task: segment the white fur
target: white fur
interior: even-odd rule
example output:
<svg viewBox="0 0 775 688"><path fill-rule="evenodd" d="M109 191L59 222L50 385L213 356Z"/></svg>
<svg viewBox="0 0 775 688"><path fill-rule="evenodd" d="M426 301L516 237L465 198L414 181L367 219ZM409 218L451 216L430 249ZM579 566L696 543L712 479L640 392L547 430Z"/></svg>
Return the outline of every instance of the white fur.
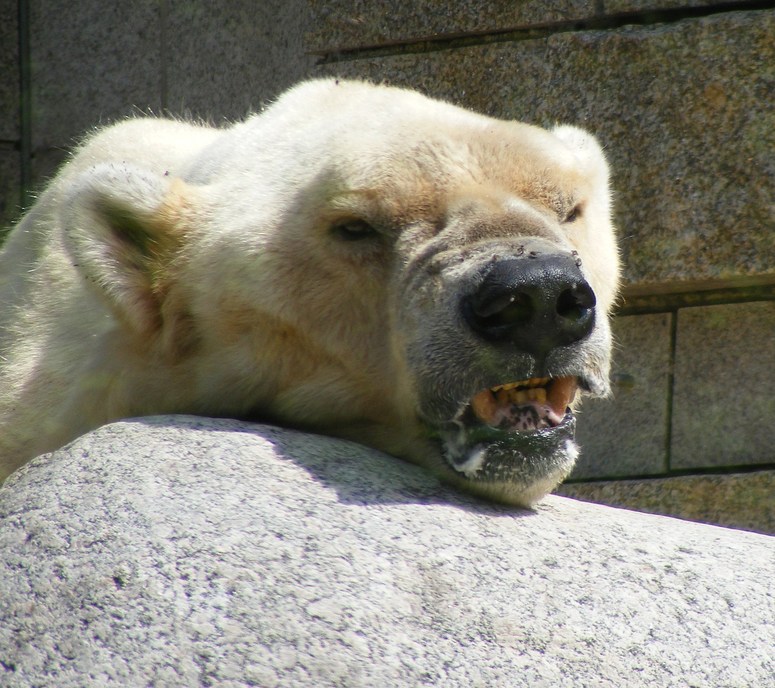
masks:
<svg viewBox="0 0 775 688"><path fill-rule="evenodd" d="M613 304L619 276L608 194L608 170L600 148L590 135L568 126L548 132L523 124L495 120L401 89L323 79L299 85L262 114L224 129L151 118L121 122L88 138L8 238L0 258L0 478L36 454L48 451L103 423L127 416L179 412L258 417L360 440L444 472L442 461L418 419L417 378L404 352L413 336L406 328L422 328L426 318L409 299L401 302L400 272L436 242L446 241L451 256L464 242L467 216L497 216L496 229L527 208L561 247L578 251L603 313ZM576 194L584 203L584 217L567 236L544 199L556 192ZM365 218L383 233L383 243L350 244L332 238L331 228L352 218ZM445 274L450 281L467 272L452 260ZM417 307L434 306L420 293ZM489 250L483 243L471 256Z"/></svg>

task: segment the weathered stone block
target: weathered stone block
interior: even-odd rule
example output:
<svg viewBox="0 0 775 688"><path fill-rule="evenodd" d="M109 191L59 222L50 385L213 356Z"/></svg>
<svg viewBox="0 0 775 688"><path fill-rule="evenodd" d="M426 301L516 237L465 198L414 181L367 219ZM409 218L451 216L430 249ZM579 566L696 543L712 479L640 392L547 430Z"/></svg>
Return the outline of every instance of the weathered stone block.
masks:
<svg viewBox="0 0 775 688"><path fill-rule="evenodd" d="M0 683L7 688L80 688L85 685L266 687L449 686L765 686L775 674L772 583L775 573L771 538L551 497L531 513L481 502L442 486L420 468L348 442L230 421L167 417L108 426L24 468L0 488Z"/></svg>
<svg viewBox="0 0 775 688"><path fill-rule="evenodd" d="M18 216L20 211L21 195L20 152L13 150L0 150L0 244L9 226Z"/></svg>
<svg viewBox="0 0 775 688"><path fill-rule="evenodd" d="M33 195L43 190L48 182L54 177L61 167L69 159L69 151L63 148L55 148L34 150L30 164L31 188Z"/></svg>
<svg viewBox="0 0 775 688"><path fill-rule="evenodd" d="M595 503L711 524L775 535L775 470L736 474L683 476L643 480L609 481L586 483L563 484L556 490L557 494Z"/></svg>
<svg viewBox="0 0 775 688"><path fill-rule="evenodd" d="M5 2L0 4L0 140L13 141L18 140L20 133L20 76L18 38L18 8L16 2Z"/></svg>
<svg viewBox="0 0 775 688"><path fill-rule="evenodd" d="M435 0L409 3L398 0L387 0L377 3L360 0L312 0L313 16L312 30L307 34L307 47L314 52L364 46L375 46L444 35L477 34L547 23L588 18L596 13L595 2L588 0L552 0L548 2L499 0L491 2L460 2L452 3Z"/></svg>
<svg viewBox="0 0 775 688"><path fill-rule="evenodd" d="M638 16L654 17L655 11L664 10L698 9L719 4L711 0L608 0L604 3L590 0L552 0L548 2L529 0L515 3L504 0L482 3L468 2L448 3L437 0L409 3L393 0L376 3L359 0L311 0L312 12L312 28L307 35L307 49L320 54L363 47L382 47L443 37L452 39L469 36L495 36L506 31L545 27L548 25L587 20L605 20L616 14L628 13ZM740 5L746 0L736 0Z"/></svg>
<svg viewBox="0 0 775 688"><path fill-rule="evenodd" d="M578 416L577 437L582 449L581 455L571 478L630 476L660 473L666 469L668 434L668 409L670 358L671 314L620 317L614 320L615 349L612 376L613 396L608 399L585 399Z"/></svg>
<svg viewBox="0 0 775 688"><path fill-rule="evenodd" d="M67 0L30 0L31 32L33 149L72 147L75 139L101 122L106 123L142 110L161 111L161 24L159 4L153 0L125 3L106 3L99 0L85 0L74 3Z"/></svg>
<svg viewBox="0 0 775 688"><path fill-rule="evenodd" d="M706 7L719 6L717 0L603 0L604 10L606 14L613 14L623 12L643 12L647 13L662 9L699 8ZM743 4L747 0L732 0L724 4L730 5L737 4Z"/></svg>
<svg viewBox="0 0 775 688"><path fill-rule="evenodd" d="M753 303L685 309L679 311L676 343L671 464L672 468L690 468L775 463L775 364L775 302Z"/></svg>
<svg viewBox="0 0 775 688"><path fill-rule="evenodd" d="M583 125L598 135L607 148L611 161L627 281L632 285L703 280L774 273L775 244L773 240L775 181L775 110L771 106L775 52L775 10L727 13L665 25L563 33L541 40L494 44L421 54L409 54L321 65L318 73L384 80L413 87L494 115L549 125L561 121Z"/></svg>
<svg viewBox="0 0 775 688"><path fill-rule="evenodd" d="M168 59L166 65L167 109L176 114L191 114L218 123L225 119L241 119L251 110L256 110L275 97L283 90L306 76L315 60L303 51L303 32L309 25L309 9L305 0L294 0L282 3L258 3L248 0L226 3L195 3L188 0L171 0L167 5L167 34L175 39L168 42Z"/></svg>

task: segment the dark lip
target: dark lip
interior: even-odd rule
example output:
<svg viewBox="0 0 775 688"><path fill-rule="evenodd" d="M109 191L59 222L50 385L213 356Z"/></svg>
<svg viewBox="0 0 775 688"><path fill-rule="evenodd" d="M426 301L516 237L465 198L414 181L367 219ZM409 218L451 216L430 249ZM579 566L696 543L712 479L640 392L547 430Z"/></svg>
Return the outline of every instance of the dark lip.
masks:
<svg viewBox="0 0 775 688"><path fill-rule="evenodd" d="M436 437L441 443L446 464L461 478L471 482L484 482L508 480L519 482L529 482L550 473L560 465L567 462L566 444L574 441L576 422L574 414L568 409L559 425L532 431L508 431L481 424L465 426L466 452L456 459L447 452L445 438L439 433ZM483 452L484 459L473 475L464 469L473 451ZM451 423L449 432L455 432Z"/></svg>
<svg viewBox="0 0 775 688"><path fill-rule="evenodd" d="M559 424L533 430L514 430L490 425L475 414L470 400L482 390L477 388L459 408L456 414L443 420L424 419L428 439L438 446L441 459L450 477L472 486L505 485L528 488L552 476L558 477L558 481L568 475L578 456L578 447L575 442L576 417L568 406ZM596 396L605 394L605 388L601 380L582 368L562 367L547 371L532 369L523 376L501 372L493 386L504 386L504 379L527 380L536 377L558 378L575 376L580 392ZM475 386L481 385L483 380L478 380Z"/></svg>
<svg viewBox="0 0 775 688"><path fill-rule="evenodd" d="M521 445L535 440L539 442L552 441L566 439L567 431L570 426L575 424L575 415L567 409L562 421L559 425L530 431L509 431L482 424L473 425L466 428L470 445L503 443L513 442Z"/></svg>

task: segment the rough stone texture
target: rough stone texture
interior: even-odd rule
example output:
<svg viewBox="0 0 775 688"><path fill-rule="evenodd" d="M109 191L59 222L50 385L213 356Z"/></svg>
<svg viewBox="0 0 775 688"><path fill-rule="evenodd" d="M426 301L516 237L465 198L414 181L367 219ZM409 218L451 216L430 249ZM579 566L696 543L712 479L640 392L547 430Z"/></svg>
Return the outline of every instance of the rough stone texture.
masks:
<svg viewBox="0 0 775 688"><path fill-rule="evenodd" d="M7 688L42 686L65 688L88 685L261 686L764 686L775 676L775 556L771 538L550 497L533 513L485 504L443 487L421 469L347 442L229 421L159 418L108 426L21 470L0 489L0 681Z"/></svg>
<svg viewBox="0 0 775 688"><path fill-rule="evenodd" d="M20 182L20 152L10 149L0 149L0 244L5 232L18 215L21 199Z"/></svg>
<svg viewBox="0 0 775 688"><path fill-rule="evenodd" d="M545 23L587 18L596 14L595 2L588 0L551 0L547 2L529 0L516 3L510 0L497 0L489 2L460 2L452 3L436 0L409 3L398 0L386 0L376 3L365 0L311 0L314 30L307 34L308 49L318 52L365 46L375 46L444 35L483 33Z"/></svg>
<svg viewBox="0 0 775 688"><path fill-rule="evenodd" d="M20 107L18 33L18 11L17 4L13 2L0 3L0 140L13 141L18 140L20 133L19 121Z"/></svg>
<svg viewBox="0 0 775 688"><path fill-rule="evenodd" d="M609 14L613 14L621 12L649 12L656 9L699 8L710 6L719 6L718 0L603 0L604 13ZM727 0L726 5L744 4L748 0Z"/></svg>
<svg viewBox="0 0 775 688"><path fill-rule="evenodd" d="M451 3L440 0L426 0L409 3L398 0L382 0L378 3L361 0L310 0L313 14L312 30L307 35L307 50L323 54L345 49L386 46L432 38L495 34L501 32L569 21L597 19L623 13L645 14L653 16L655 10L705 7L719 4L713 0L607 0L601 3L590 0L553 0L548 2L499 0L488 2L461 2Z"/></svg>
<svg viewBox="0 0 775 688"><path fill-rule="evenodd" d="M156 0L141 0L129 3L108 3L97 0L30 0L31 41L33 150L72 146L75 139L97 124L110 122L139 111L161 112L161 28L159 4Z"/></svg>
<svg viewBox="0 0 775 688"><path fill-rule="evenodd" d="M679 311L675 362L676 379L674 389L671 464L672 468L689 468L768 463L775 463L775 343L775 302L754 303L684 309Z"/></svg>
<svg viewBox="0 0 775 688"><path fill-rule="evenodd" d="M613 323L615 346L612 374L612 396L608 399L585 399L578 415L577 436L582 452L571 478L609 477L630 476L660 473L666 469L668 434L668 399L670 376L671 314L618 317Z"/></svg>
<svg viewBox="0 0 775 688"><path fill-rule="evenodd" d="M775 10L721 14L672 24L556 34L547 39L494 44L429 53L401 55L321 65L317 72L401 83L492 114L550 125L559 120L584 125L599 136L611 157L627 282L634 284L704 280L774 273L775 244L772 239L775 186L775 113L770 103L775 83Z"/></svg>
<svg viewBox="0 0 775 688"><path fill-rule="evenodd" d="M33 151L30 168L31 168L31 181L33 196L43 190L48 182L52 179L69 157L69 151L63 148L50 148L46 149L40 148Z"/></svg>
<svg viewBox="0 0 775 688"><path fill-rule="evenodd" d="M251 110L256 110L287 88L308 75L314 62L313 58L305 53L301 37L310 24L310 10L305 0L293 0L281 3L257 3L252 0L224 3L191 2L187 0L171 0L167 5L168 61L166 65L167 100L166 107L176 114L187 113L216 122L226 119L241 119Z"/></svg>
<svg viewBox="0 0 775 688"><path fill-rule="evenodd" d="M775 471L757 471L752 473L686 476L645 480L611 481L588 483L563 484L556 490L557 494L606 505L679 518L775 535Z"/></svg>

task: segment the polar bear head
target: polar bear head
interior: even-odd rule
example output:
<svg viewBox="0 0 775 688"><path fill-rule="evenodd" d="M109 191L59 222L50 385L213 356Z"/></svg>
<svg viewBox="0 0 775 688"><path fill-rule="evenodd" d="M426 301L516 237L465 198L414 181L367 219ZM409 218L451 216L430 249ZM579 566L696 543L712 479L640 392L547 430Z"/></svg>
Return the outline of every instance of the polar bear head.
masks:
<svg viewBox="0 0 775 688"><path fill-rule="evenodd" d="M63 221L68 249L89 287L97 291L123 332L129 349L160 362L153 370L170 392L136 400L133 413L188 412L266 420L353 439L426 466L446 480L491 498L522 505L534 502L568 474L576 457L573 408L581 394L605 395L611 347L609 315L617 291L619 267L604 154L592 135L565 125L552 130L486 117L403 89L324 79L299 85L263 113L222 131L199 150L176 152L174 164L145 165L121 160L102 162L80 174L64 202Z"/></svg>

